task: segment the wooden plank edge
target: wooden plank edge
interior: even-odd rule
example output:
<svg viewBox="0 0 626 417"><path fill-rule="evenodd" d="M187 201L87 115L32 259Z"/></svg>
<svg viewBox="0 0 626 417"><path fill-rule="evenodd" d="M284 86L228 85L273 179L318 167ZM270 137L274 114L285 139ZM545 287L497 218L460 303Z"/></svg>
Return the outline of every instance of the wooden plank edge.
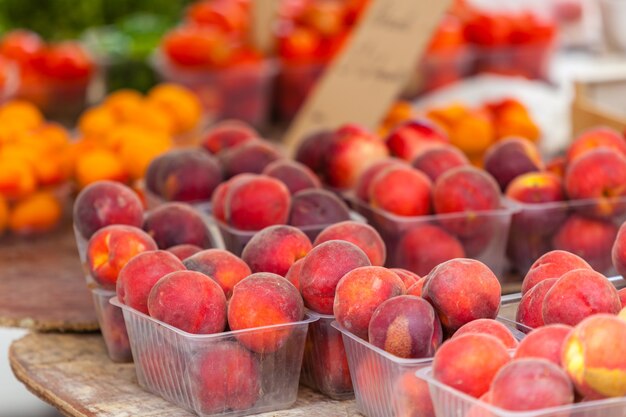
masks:
<svg viewBox="0 0 626 417"><path fill-rule="evenodd" d="M21 328L34 331L47 332L55 332L88 333L99 331L99 326L97 322L88 321L84 322L76 322L70 323L62 321L45 321L33 319L29 317L15 318L0 317L0 326L4 327Z"/></svg>

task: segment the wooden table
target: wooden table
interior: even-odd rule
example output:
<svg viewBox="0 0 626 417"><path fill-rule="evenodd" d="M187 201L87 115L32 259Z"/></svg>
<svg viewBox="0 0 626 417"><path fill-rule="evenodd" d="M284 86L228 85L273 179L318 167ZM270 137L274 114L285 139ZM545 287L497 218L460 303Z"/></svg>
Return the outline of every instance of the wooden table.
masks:
<svg viewBox="0 0 626 417"><path fill-rule="evenodd" d="M0 241L0 326L31 328L35 330L88 331L98 330L98 326L91 296L87 288L79 259L71 224L68 222L57 231L37 237L23 238L13 236L3 237Z"/></svg>
<svg viewBox="0 0 626 417"><path fill-rule="evenodd" d="M108 359L102 339L99 335L81 335L32 333L13 343L9 352L9 360L14 374L34 394L53 405L66 415L80 417L190 417L194 415L144 390L137 383L133 364L115 364ZM357 411L354 400L342 401L334 401L301 386L298 400L292 409L259 414L266 417L362 417Z"/></svg>

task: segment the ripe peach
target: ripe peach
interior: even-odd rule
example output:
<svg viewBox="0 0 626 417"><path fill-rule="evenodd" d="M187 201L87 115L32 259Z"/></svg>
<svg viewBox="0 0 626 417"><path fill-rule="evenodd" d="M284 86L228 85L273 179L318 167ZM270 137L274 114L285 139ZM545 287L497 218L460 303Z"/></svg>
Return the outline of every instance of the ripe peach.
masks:
<svg viewBox="0 0 626 417"><path fill-rule="evenodd" d="M221 168L217 159L206 153L191 149L176 149L168 152L152 160L146 174L146 186L152 192L168 201L182 201L186 202L197 201L208 201L215 189L223 179Z"/></svg>
<svg viewBox="0 0 626 417"><path fill-rule="evenodd" d="M351 270L343 276L337 285L333 309L336 320L345 328L357 336L366 339L370 320L376 308L386 300L405 293L406 289L400 278L394 272L382 267L366 266Z"/></svg>
<svg viewBox="0 0 626 417"><path fill-rule="evenodd" d="M429 389L428 383L422 379L415 376L415 370L410 370L402 374L397 380L394 385L394 407L395 415L402 417L435 417L434 407L432 401Z"/></svg>
<svg viewBox="0 0 626 417"><path fill-rule="evenodd" d="M390 268L390 270L397 274L403 282L407 289L415 285L418 281L422 279L420 276L408 270L401 268Z"/></svg>
<svg viewBox="0 0 626 417"><path fill-rule="evenodd" d="M599 399L609 397L623 397L626 393L626 360L623 354L626 350L626 322L612 315L600 314L587 318L579 323L565 339L562 354L562 362L563 366L576 386L577 391L588 399Z"/></svg>
<svg viewBox="0 0 626 417"><path fill-rule="evenodd" d="M568 166L564 182L566 191L570 199L595 199L599 200L592 209L588 210L591 215L606 218L626 211L624 205L610 201L611 198L626 196L626 160L626 156L609 149L599 148L588 152L578 158Z"/></svg>
<svg viewBox="0 0 626 417"><path fill-rule="evenodd" d="M324 178L327 184L333 187L341 189L352 188L363 171L375 162L388 157L388 152L384 143L377 137L359 126L351 125L345 125L339 129L334 133L333 138L327 150L326 159L325 175Z"/></svg>
<svg viewBox="0 0 626 417"><path fill-rule="evenodd" d="M611 251L611 257L612 263L616 270L618 274L622 276L626 276L626 223L623 223L620 227L614 241Z"/></svg>
<svg viewBox="0 0 626 417"><path fill-rule="evenodd" d="M225 203L228 192L231 186L241 180L249 178L255 178L255 174L244 173L233 177L217 186L212 195L211 200L211 209L213 217L223 222L226 222Z"/></svg>
<svg viewBox="0 0 626 417"><path fill-rule="evenodd" d="M626 156L626 142L620 133L608 127L596 127L588 130L579 135L570 146L566 154L567 163L571 163L580 157L595 149L602 148L610 149L614 152Z"/></svg>
<svg viewBox="0 0 626 417"><path fill-rule="evenodd" d="M160 248L164 249L181 244L192 244L204 248L211 246L211 239L204 220L199 213L195 211L192 207L184 203L173 202L164 204L149 212L144 221L143 228L155 241Z"/></svg>
<svg viewBox="0 0 626 417"><path fill-rule="evenodd" d="M304 259L299 278L302 296L307 307L316 312L323 314L332 314L337 284L344 275L355 268L371 265L367 255L357 246L350 242L337 240L330 240L314 247Z"/></svg>
<svg viewBox="0 0 626 417"><path fill-rule="evenodd" d="M620 299L620 302L623 308L626 307L626 288L623 288L618 291L618 295Z"/></svg>
<svg viewBox="0 0 626 417"><path fill-rule="evenodd" d="M442 341L442 331L440 322L432 306L422 298L408 295L402 295L386 300L377 307L370 320L368 330L368 339L371 344L401 358L423 358L433 356Z"/></svg>
<svg viewBox="0 0 626 417"><path fill-rule="evenodd" d="M533 263L525 277L522 284L521 293L524 294L540 282L547 279L559 278L565 273L575 269L592 269L590 265L583 259L577 255L563 250L554 250L544 254Z"/></svg>
<svg viewBox="0 0 626 417"><path fill-rule="evenodd" d="M467 334L444 342L435 354L432 367L434 378L449 386L476 398L480 397L488 391L492 381L499 369L511 360L505 347L499 340L492 336L483 334Z"/></svg>
<svg viewBox="0 0 626 417"><path fill-rule="evenodd" d="M262 175L253 177L246 177L231 183L225 199L225 218L230 225L241 230L260 230L268 226L287 223L290 207L290 195L288 189L281 181Z"/></svg>
<svg viewBox="0 0 626 417"><path fill-rule="evenodd" d="M460 327L454 334L452 338L460 337L461 335L470 333L485 334L493 336L500 340L507 349L512 349L518 346L518 342L510 330L510 329L500 322L493 319L478 319L467 323Z"/></svg>
<svg viewBox="0 0 626 417"><path fill-rule="evenodd" d="M347 241L354 244L364 251L373 266L383 266L386 259L386 246L379 233L371 226L367 224L349 220L331 225L325 228L316 238L313 244L315 246L330 240L340 240Z"/></svg>
<svg viewBox="0 0 626 417"><path fill-rule="evenodd" d="M293 263L284 277L290 282L300 291L300 278L302 267L304 262L304 258L300 258Z"/></svg>
<svg viewBox="0 0 626 417"><path fill-rule="evenodd" d="M209 249L196 253L182 262L188 270L200 272L217 282L222 289L228 300L231 297L233 288L236 284L251 274L252 272L247 264L241 259L235 255L223 249Z"/></svg>
<svg viewBox="0 0 626 417"><path fill-rule="evenodd" d="M391 213L402 216L415 216L426 215L431 212L431 192L432 184L429 178L421 172L410 167L392 166L377 174L372 181L369 188L369 201L372 206Z"/></svg>
<svg viewBox="0 0 626 417"><path fill-rule="evenodd" d="M585 318L594 314L603 313L616 314L621 310L621 305L617 291L608 279L600 273L586 269L579 269L564 273L546 294L543 304L542 313L545 324L561 323L571 325L576 325Z"/></svg>
<svg viewBox="0 0 626 417"><path fill-rule="evenodd" d="M257 139L252 139L238 146L226 150L218 155L219 159L222 164L226 178L230 178L238 174L245 173L252 173L259 174L272 162L284 157L280 151L273 145L265 140Z"/></svg>
<svg viewBox="0 0 626 417"><path fill-rule="evenodd" d="M394 166L406 166L405 162L396 158L385 158L373 163L366 169L362 172L357 181L354 188L356 196L362 201L367 202L369 201L369 188L372 181L379 173L388 168Z"/></svg>
<svg viewBox="0 0 626 417"><path fill-rule="evenodd" d="M530 332L526 336L519 344L515 352L514 358L542 358L551 361L557 365L561 365L561 354L564 341L572 329L570 325L554 324L537 328Z"/></svg>
<svg viewBox="0 0 626 417"><path fill-rule="evenodd" d="M463 237L474 236L481 233L486 223L486 219L477 218L476 212L496 209L500 207L500 190L494 179L488 174L476 168L468 166L455 168L448 171L438 178L433 189L433 201L434 209L437 214L460 213L467 213L466 217L458 219L445 219L442 223L445 228Z"/></svg>
<svg viewBox="0 0 626 417"><path fill-rule="evenodd" d="M168 274L161 278L152 288L149 294L147 306L150 316L186 332L198 334L210 334L224 331L226 324L226 298L220 286L206 275L195 271L177 271Z"/></svg>
<svg viewBox="0 0 626 417"><path fill-rule="evenodd" d="M513 200L525 203L535 204L551 202L564 201L565 197L561 178L550 172L545 171L541 172L531 172L517 176L509 183L506 189L506 196Z"/></svg>
<svg viewBox="0 0 626 417"><path fill-rule="evenodd" d="M544 359L528 358L515 360L504 366L497 374L491 383L491 404L506 410L517 411L538 410L544 408L555 407L573 403L574 399L573 386L566 373L557 365Z"/></svg>
<svg viewBox="0 0 626 417"><path fill-rule="evenodd" d="M423 292L423 288L426 281L426 277L422 277L424 278L421 278L414 284L407 289L407 295L412 295L421 297Z"/></svg>
<svg viewBox="0 0 626 417"><path fill-rule="evenodd" d="M460 258L447 261L435 267L428 276L423 288L422 296L432 304L438 314L444 329L451 333L470 321L482 318L495 319L499 310L501 287L497 278L489 268L480 261Z"/></svg>
<svg viewBox="0 0 626 417"><path fill-rule="evenodd" d="M122 184L110 181L98 181L83 189L75 200L73 211L73 216L76 227L84 238L88 239L98 230L106 226L114 224L124 224L140 228L143 221L143 207L140 199L132 190Z"/></svg>
<svg viewBox="0 0 626 417"><path fill-rule="evenodd" d="M335 395L341 396L352 393L353 389L350 371L342 336L340 332L328 327L328 325L318 325L319 321L311 324L308 335L307 345L305 349L310 347L313 351L309 353L311 364L313 381L319 390L332 398Z"/></svg>
<svg viewBox="0 0 626 417"><path fill-rule="evenodd" d="M236 411L250 409L262 395L260 365L254 355L235 342L225 341L209 345L201 349L193 366L189 367L187 371L191 381L190 385L195 392L194 397L199 400L199 407L202 414L207 414L223 413L231 410Z"/></svg>
<svg viewBox="0 0 626 417"><path fill-rule="evenodd" d="M330 131L318 131L302 139L297 150L296 151L295 160L302 163L308 167L314 172L319 175L325 171L326 165L326 159L329 147L334 137L334 132Z"/></svg>
<svg viewBox="0 0 626 417"><path fill-rule="evenodd" d="M538 328L544 325L543 312L543 301L547 293L553 285L557 282L558 278L549 278L541 281L535 285L523 295L517 310L516 317L516 321L530 328Z"/></svg>
<svg viewBox="0 0 626 417"><path fill-rule="evenodd" d="M470 164L469 160L459 149L452 146L444 145L431 148L419 153L411 163L413 167L423 172L434 182L444 173L451 169L461 166L466 166Z"/></svg>
<svg viewBox="0 0 626 417"><path fill-rule="evenodd" d="M585 217L577 214L572 214L562 225L552 239L553 248L571 252L585 259L593 269L603 272L608 271L611 267L612 263L611 258L611 249L616 239L618 229L612 222Z"/></svg>
<svg viewBox="0 0 626 417"><path fill-rule="evenodd" d="M449 140L445 133L440 130L435 124L425 119L408 121L394 129L385 140L391 154L409 162L414 160L422 151L444 144L448 144Z"/></svg>
<svg viewBox="0 0 626 417"><path fill-rule="evenodd" d="M465 252L463 247L457 238L450 234L440 227L428 224L424 224L411 229L403 235L398 243L396 250L395 265L401 268L404 268L423 276L427 274L436 266L445 261L456 258L465 258Z"/></svg>
<svg viewBox="0 0 626 417"><path fill-rule="evenodd" d="M296 322L301 320L304 316L304 306L302 298L296 288L289 282L279 275L263 272L253 274L235 285L232 296L228 305L228 322L231 330L238 330ZM292 330L288 328L267 330L262 333L246 333L237 335L238 340L249 349L258 353L272 353L281 348L287 342Z"/></svg>
<svg viewBox="0 0 626 417"><path fill-rule="evenodd" d="M544 166L537 146L527 139L514 137L502 140L493 145L487 150L484 160L484 169L494 177L502 190L505 190L511 181L517 177L525 173L543 170Z"/></svg>
<svg viewBox="0 0 626 417"><path fill-rule="evenodd" d="M289 224L295 226L327 225L351 219L348 206L336 195L328 190L320 189L307 189L296 193L292 198L291 209L289 217Z"/></svg>
<svg viewBox="0 0 626 417"><path fill-rule="evenodd" d="M212 154L217 154L223 150L232 148L240 145L243 143L261 136L251 126L244 122L237 120L223 120L210 127L205 133L200 145Z"/></svg>
<svg viewBox="0 0 626 417"><path fill-rule="evenodd" d="M278 225L274 226L270 226L256 233L243 249L242 256L243 261L249 265L252 272L269 272L285 276L294 262L303 257L311 250L312 245L309 239L304 232L294 227L286 225Z"/></svg>
<svg viewBox="0 0 626 417"><path fill-rule="evenodd" d="M546 171L556 175L557 176L562 179L565 177L565 173L567 164L566 158L561 156L562 157L556 157L546 163Z"/></svg>
<svg viewBox="0 0 626 417"><path fill-rule="evenodd" d="M120 270L116 286L116 290L119 301L145 314L148 314L147 302L150 291L155 284L164 276L175 271L185 270L183 263L174 255L168 252L160 250L139 253L135 256Z"/></svg>
<svg viewBox="0 0 626 417"><path fill-rule="evenodd" d="M178 259L182 261L191 256L203 250L204 249L196 245L190 244L179 244L166 249L169 252L175 255Z"/></svg>
<svg viewBox="0 0 626 417"><path fill-rule="evenodd" d="M320 180L314 172L304 164L292 160L284 159L279 159L266 166L262 173L263 174L277 179L283 182L287 187L292 195L302 190L313 188L321 188L321 184Z"/></svg>
<svg viewBox="0 0 626 417"><path fill-rule="evenodd" d="M141 252L157 250L157 246L154 240L147 234L140 229L132 226L122 225L112 225L99 229L90 239L87 248L87 263L90 274L99 285L105 288L114 289L121 269L136 255Z"/></svg>

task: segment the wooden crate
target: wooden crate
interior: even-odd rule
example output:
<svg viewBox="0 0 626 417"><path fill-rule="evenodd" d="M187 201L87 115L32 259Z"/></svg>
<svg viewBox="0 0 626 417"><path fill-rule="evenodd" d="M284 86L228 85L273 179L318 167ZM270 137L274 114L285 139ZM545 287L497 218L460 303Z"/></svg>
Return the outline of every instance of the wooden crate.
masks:
<svg viewBox="0 0 626 417"><path fill-rule="evenodd" d="M626 132L626 78L612 80L577 82L575 85L575 95L572 104L571 120L572 124L572 132L575 137L585 130L597 126L602 125L607 126L622 132Z"/></svg>

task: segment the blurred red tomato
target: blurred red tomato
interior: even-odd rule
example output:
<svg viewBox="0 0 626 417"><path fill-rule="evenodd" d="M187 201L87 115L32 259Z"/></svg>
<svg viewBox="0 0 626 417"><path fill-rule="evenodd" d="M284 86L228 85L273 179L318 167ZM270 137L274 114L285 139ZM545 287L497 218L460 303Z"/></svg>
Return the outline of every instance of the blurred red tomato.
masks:
<svg viewBox="0 0 626 417"><path fill-rule="evenodd" d="M247 2L243 2L240 0L204 0L193 4L187 9L186 17L189 22L197 25L215 27L229 33L235 33L243 36L247 35L247 30L249 22L249 10Z"/></svg>
<svg viewBox="0 0 626 417"><path fill-rule="evenodd" d="M18 29L7 33L2 39L0 43L0 54L9 59L16 61L21 64L28 64L32 62L35 57L37 57L44 47L44 44L41 38L35 33L31 31Z"/></svg>
<svg viewBox="0 0 626 417"><path fill-rule="evenodd" d="M92 73L94 69L94 63L92 59L83 47L76 42L68 41L56 44L52 44L42 49L37 57L35 66L42 75L61 80L71 80L88 78Z"/></svg>

